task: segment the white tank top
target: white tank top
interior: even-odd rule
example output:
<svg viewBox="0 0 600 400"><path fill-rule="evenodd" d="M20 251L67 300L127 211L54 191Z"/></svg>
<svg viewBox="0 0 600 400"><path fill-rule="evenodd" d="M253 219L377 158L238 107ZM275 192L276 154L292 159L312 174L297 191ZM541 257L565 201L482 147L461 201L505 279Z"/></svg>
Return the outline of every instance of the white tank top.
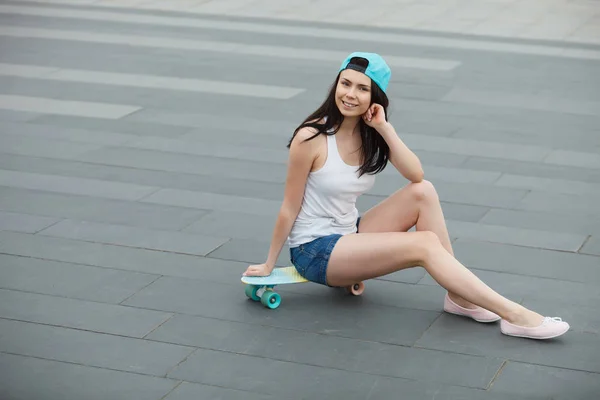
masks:
<svg viewBox="0 0 600 400"><path fill-rule="evenodd" d="M288 246L292 248L330 234L339 234L343 235L357 232L356 223L359 214L355 205L358 197L374 186L375 176L368 174L358 177L358 166L350 166L343 161L338 151L335 135L327 135L327 158L322 168L308 175L302 206L288 238Z"/></svg>

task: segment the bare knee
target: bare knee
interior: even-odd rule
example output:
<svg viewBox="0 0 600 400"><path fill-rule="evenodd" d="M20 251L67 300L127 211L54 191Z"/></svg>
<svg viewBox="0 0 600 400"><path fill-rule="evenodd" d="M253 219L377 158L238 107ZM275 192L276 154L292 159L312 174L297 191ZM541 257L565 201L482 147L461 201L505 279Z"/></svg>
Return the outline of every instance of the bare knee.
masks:
<svg viewBox="0 0 600 400"><path fill-rule="evenodd" d="M436 190L434 186L429 180L424 180L418 183L410 183L410 190L416 201L420 202L431 201L438 201L438 195Z"/></svg>
<svg viewBox="0 0 600 400"><path fill-rule="evenodd" d="M430 261L434 255L441 251L445 251L443 246L438 236L434 232L430 231L418 231L414 233L417 235L416 245L417 257L420 263L420 265L426 268L430 265Z"/></svg>

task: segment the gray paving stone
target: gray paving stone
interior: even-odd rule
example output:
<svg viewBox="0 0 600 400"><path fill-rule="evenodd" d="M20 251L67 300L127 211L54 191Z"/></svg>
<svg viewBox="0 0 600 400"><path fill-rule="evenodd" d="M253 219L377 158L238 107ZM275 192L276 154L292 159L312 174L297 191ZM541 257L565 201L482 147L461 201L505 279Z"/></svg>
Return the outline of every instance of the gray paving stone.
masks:
<svg viewBox="0 0 600 400"><path fill-rule="evenodd" d="M474 157L469 157L461 167L477 170L495 171L526 176L537 176L547 178L572 180L595 183L600 183L600 171L596 170L575 167L561 166L539 163L501 160L497 159Z"/></svg>
<svg viewBox="0 0 600 400"><path fill-rule="evenodd" d="M589 152L579 152L563 150L553 150L548 157L543 160L546 163L569 166L573 166L594 169L600 169L600 154Z"/></svg>
<svg viewBox="0 0 600 400"><path fill-rule="evenodd" d="M75 363L85 365L163 377L176 365L188 356L194 349L189 347L110 335L16 321L0 320L0 350L8 353Z"/></svg>
<svg viewBox="0 0 600 400"><path fill-rule="evenodd" d="M148 137L138 140L128 142L122 146L131 148L201 156L208 156L253 161L268 162L276 164L282 164L280 168L286 168L282 165L288 161L288 152L284 145L277 149L261 148L259 144L247 145L244 146L240 145L193 141L188 141L177 139Z"/></svg>
<svg viewBox="0 0 600 400"><path fill-rule="evenodd" d="M526 296L529 298L539 300L550 300L562 299L565 304L580 305L587 305L600 300L600 291L596 285L587 285L582 283L512 274L481 270L470 268L474 274L480 278L483 282L502 295L514 300ZM428 274L427 274L418 284L438 285Z"/></svg>
<svg viewBox="0 0 600 400"><path fill-rule="evenodd" d="M172 314L162 312L84 301L51 296L0 289L0 318L30 322L118 335L141 338L172 316Z"/></svg>
<svg viewBox="0 0 600 400"><path fill-rule="evenodd" d="M4 121L19 122L24 122L32 120L42 115L38 113L20 111L6 110L0 110L0 120Z"/></svg>
<svg viewBox="0 0 600 400"><path fill-rule="evenodd" d="M129 227L120 225L103 224L85 221L69 220L64 220L38 233L40 235L57 237L110 244L129 247L158 250L162 251L204 256L228 241L228 237L218 237L167 231L163 231Z"/></svg>
<svg viewBox="0 0 600 400"><path fill-rule="evenodd" d="M600 184L596 184L569 180L563 180L547 178L518 176L520 175L503 174L501 178L493 184L497 186L518 188L536 190L547 192L580 195L591 195L600 196Z"/></svg>
<svg viewBox="0 0 600 400"><path fill-rule="evenodd" d="M274 213L278 212L281 206L281 202L240 196L234 196L174 189L162 189L145 198L140 202L168 205L182 207L205 209L236 212L245 212L258 215L272 216Z"/></svg>
<svg viewBox="0 0 600 400"><path fill-rule="evenodd" d="M480 221L483 216L490 210L490 208L481 206L462 204L441 201L440 203L442 207L445 219L468 222L476 222Z"/></svg>
<svg viewBox="0 0 600 400"><path fill-rule="evenodd" d="M40 113L65 115L88 116L99 118L117 119L140 109L140 107L122 104L118 101L111 101L110 103L97 101L82 101L74 100L66 96L54 95L47 93L30 93L26 90L22 94L19 78L12 77L8 80L15 83L16 90L12 85L6 85L6 79L0 78L7 94L0 95L0 107L4 109ZM49 95L53 97L41 97Z"/></svg>
<svg viewBox="0 0 600 400"><path fill-rule="evenodd" d="M75 142L46 139L30 137L14 135L2 135L2 146L0 150L1 153L63 159L69 159L75 156L82 155L89 151L96 150L103 146L99 144L75 143Z"/></svg>
<svg viewBox="0 0 600 400"><path fill-rule="evenodd" d="M9 254L73 263L139 272L151 274L192 278L200 278L210 281L226 282L237 281L248 265L243 263L175 253L169 253L140 249L86 242L76 240L29 235L9 234L0 233L0 251Z"/></svg>
<svg viewBox="0 0 600 400"><path fill-rule="evenodd" d="M548 315L557 316L568 322L571 327L571 331L596 334L600 334L600 316L593 304L584 305L580 304L576 305L561 301L561 299L544 300L536 299L534 295L525 294L522 304L527 308L535 310L543 315Z"/></svg>
<svg viewBox="0 0 600 400"><path fill-rule="evenodd" d="M564 336L545 342L506 336L501 333L498 325L485 326L453 316L445 314L438 318L417 342L416 347L456 352L464 354L494 356L516 361L563 368L594 372L600 372L599 350L592 344L597 342L598 336L594 334L575 332L569 332Z"/></svg>
<svg viewBox="0 0 600 400"><path fill-rule="evenodd" d="M596 102L576 101L571 99L561 98L552 98L548 96L518 94L506 92L480 91L471 90L459 87L455 87L448 95L443 98L444 101L464 103L469 103L489 105L504 107L513 107L521 109L527 109L540 110L560 113L564 113L588 115L597 115L600 111L600 105Z"/></svg>
<svg viewBox="0 0 600 400"><path fill-rule="evenodd" d="M423 268L415 267L417 268L409 268L392 273L381 277L376 279L385 281L396 282L411 283L413 284L418 282L422 279L426 272Z"/></svg>
<svg viewBox="0 0 600 400"><path fill-rule="evenodd" d="M426 172L427 180L431 181L434 185L441 184L457 183L462 184L493 184L501 174L495 172L477 171L455 168L429 166ZM389 165L382 174L378 175L376 179L376 185L373 190L375 194L384 195L388 195L405 186L410 182L400 175L393 165ZM387 191L384 193L380 191L385 190Z"/></svg>
<svg viewBox="0 0 600 400"><path fill-rule="evenodd" d="M233 239L224 244L217 249L208 254L209 257L227 260L240 261L252 264L260 264L265 262L269 253L270 242L265 237L265 240L237 239ZM275 264L278 266L287 266L291 265L289 247L285 243Z"/></svg>
<svg viewBox="0 0 600 400"><path fill-rule="evenodd" d="M42 60L58 68L72 68L112 70L116 67L123 72L144 73L195 78L222 79L224 71L229 76L233 70L239 74L237 81L267 84L289 85L289 70L295 66L302 66L296 73L302 82L306 81L305 77L325 76L328 84L332 77L321 69L316 68L314 61L280 58L275 64L264 57L245 55L245 59L251 59L257 68L242 68L234 62L239 56L225 52L221 53L211 51L211 57L202 57L201 53L179 50L175 48L162 48L157 58L156 49L149 47L116 45L99 43L94 46L73 41L56 41L50 49L35 40L23 40L27 43L19 47L12 43L10 39L5 39L8 48L7 57L11 63L32 63L38 65ZM72 29L79 31L89 31L111 33L119 32L141 36L157 36L173 38L202 39L210 40L215 38L210 30L184 28L172 26L142 25L112 21L95 22L88 20L72 20L41 18L28 18L18 17L19 24L34 27L50 27L56 29L64 29L66 24ZM415 78L421 76L419 83L433 84L446 83L452 74L446 71L427 71L411 68L401 68L396 66L398 72L404 72L402 76L411 75L402 80L413 83ZM259 42L276 45L281 43L282 37L248 33L241 36L234 31L221 30L219 37L228 41L253 45ZM315 42L308 38L288 39L289 44L304 47L314 47ZM107 59L118 58L121 63L105 65ZM116 11L127 14L128 9L119 7ZM268 71L269 81L264 81L264 71ZM328 40L326 43L335 45L341 41ZM308 81L307 85L315 86L314 81ZM423 79L422 75L429 76L430 80ZM145 9L144 14L153 12ZM170 12L165 9L159 13ZM177 63L172 62L176 56Z"/></svg>
<svg viewBox="0 0 600 400"><path fill-rule="evenodd" d="M428 166L426 172L427 176L427 180L431 181L434 185L438 182L459 183L486 184L493 184L500 177L501 173L497 172L474 170L463 168L456 168Z"/></svg>
<svg viewBox="0 0 600 400"><path fill-rule="evenodd" d="M600 240L598 235L597 234L595 235L590 237L589 239L582 248L581 247L580 253L586 254L590 254L598 256L600 256ZM600 258L597 257L597 258L600 263Z"/></svg>
<svg viewBox="0 0 600 400"><path fill-rule="evenodd" d="M0 132L4 135L18 135L48 139L53 139L77 142L88 143L111 145L119 145L131 140L139 138L137 136L119 133L104 131L96 131L47 125L34 124L30 122L26 123L2 122L0 125Z"/></svg>
<svg viewBox="0 0 600 400"><path fill-rule="evenodd" d="M415 99L440 100L449 90L450 88L436 85L417 84L405 83L400 82L395 85L397 90L400 92L400 98Z"/></svg>
<svg viewBox="0 0 600 400"><path fill-rule="evenodd" d="M80 264L156 274L162 275L189 276L193 277L199 274L206 274L222 280L230 274L219 271L221 269L236 268L238 278L245 268L240 270L242 264L233 262L225 262L196 256L120 246L86 242L78 240L4 232L0 232L0 252L22 256Z"/></svg>
<svg viewBox="0 0 600 400"><path fill-rule="evenodd" d="M32 215L16 213L4 212L0 211L0 230L7 231L11 231L27 233L35 233L60 221L60 218L54 218Z"/></svg>
<svg viewBox="0 0 600 400"><path fill-rule="evenodd" d="M147 108L123 118L124 121L154 123L179 126L180 127L201 128L209 126L222 126L222 117L218 115L186 112L179 112L168 110ZM233 116L227 120L227 127L230 129L240 130L245 132L257 130L266 133L281 134L281 132L293 132L297 125L297 123L275 120L269 120L247 117L241 117Z"/></svg>
<svg viewBox="0 0 600 400"><path fill-rule="evenodd" d="M200 384L195 383L183 382L164 398L164 400L193 400L200 399L223 400L272 400L281 399L281 397L249 392L244 390L238 390Z"/></svg>
<svg viewBox="0 0 600 400"><path fill-rule="evenodd" d="M491 393L499 393L509 397L525 395L534 397L570 400L571 399L594 399L600 391L600 375L592 373L513 362L509 362L495 381L491 389Z"/></svg>
<svg viewBox="0 0 600 400"><path fill-rule="evenodd" d="M281 100L287 100L307 90L286 86L280 86L224 81L218 81L206 79L186 78L165 75L143 74L139 73L131 74L119 72L97 71L67 68L56 71L45 70L51 74L36 77L44 81L49 80L64 82L71 82L120 86L137 89L147 89L172 90L179 91L183 94L188 92L251 97ZM14 67L4 68L3 73L10 76L18 76L26 70L32 72L37 69L32 69L28 66L20 66L21 71L15 71Z"/></svg>
<svg viewBox="0 0 600 400"><path fill-rule="evenodd" d="M235 353L297 363L371 374L447 383L462 386L484 388L489 384L502 363L500 359L491 359L416 349L412 348L360 341L355 339L346 339L304 332L290 331L278 328L269 328L226 321L219 321L196 317L180 316L169 321L152 333L149 338L155 340ZM328 352L333 348L337 349L335 356ZM462 365L460 369L452 368L457 364Z"/></svg>
<svg viewBox="0 0 600 400"><path fill-rule="evenodd" d="M522 229L493 225L486 225L475 223L459 221L446 221L451 238L467 239L500 243L539 248L576 252L581 246L587 237L587 235Z"/></svg>
<svg viewBox="0 0 600 400"><path fill-rule="evenodd" d="M210 175L220 177L243 179L248 179L263 182L272 182L283 183L287 172L285 168L274 168L272 163L241 161L230 159L211 157L203 157L168 153L155 151L118 148L103 148L105 149L87 153L83 156L71 158L78 161L98 163L109 165L147 169L183 173Z"/></svg>
<svg viewBox="0 0 600 400"><path fill-rule="evenodd" d="M248 83L242 83L235 89L237 93L208 93L191 92L174 88L154 88L134 87L136 79L117 77L118 83L114 84L110 81L115 79L114 72L100 72L99 74L111 74L111 77L93 76L99 73L93 71L80 73L73 76L75 80L92 78L93 82L74 82L68 78L52 80L55 75L68 74L69 69L63 69L53 73L42 79L31 79L12 76L8 77L0 76L0 83L5 89L6 95L0 96L0 105L4 108L26 111L42 112L49 108L48 114L68 115L112 119L118 119L150 109L169 111L177 113L197 111L197 104L207 97L223 100L205 103L202 111L207 114L214 114L220 111L222 102L229 101L231 107L237 109L236 117L252 117L261 111L261 107L265 106L280 115L284 109L283 100L273 98L281 95L284 91L261 84L250 89L243 86ZM201 82L201 88L213 87L218 91L235 84L229 80ZM274 94L257 102L253 95L266 90ZM105 78L107 82L97 82ZM193 83L185 87L197 86Z"/></svg>
<svg viewBox="0 0 600 400"><path fill-rule="evenodd" d="M270 241L274 229L277 216L279 210L273 212L273 215L268 216L236 212L213 211L182 230L184 232L203 234L209 234L217 236L226 237L237 239L257 239Z"/></svg>
<svg viewBox="0 0 600 400"><path fill-rule="evenodd" d="M598 257L588 256L560 251L555 251L543 249L484 242L475 240L459 239L453 242L453 247L456 257L465 265L471 268L516 274L550 278L592 284L600 284L600 270L598 266L600 261Z"/></svg>
<svg viewBox="0 0 600 400"><path fill-rule="evenodd" d="M118 119L152 105L156 106L151 90L89 83L65 82L9 76L0 76L0 84L7 88L4 102L8 103L4 108L48 114L111 119Z"/></svg>
<svg viewBox="0 0 600 400"><path fill-rule="evenodd" d="M521 210L550 212L552 213L574 215L582 215L596 217L598 214L598 204L600 204L600 196L593 195L581 196L549 193L537 191L530 191L515 208Z"/></svg>
<svg viewBox="0 0 600 400"><path fill-rule="evenodd" d="M390 105L389 112L390 110L390 117L395 117L393 123L401 137L404 132L414 134L423 134L433 136L438 136L447 137L451 136L459 129L460 125L449 123L445 121L440 122L433 120L424 120L412 118L408 115L402 115L402 110L396 110L394 106ZM402 119L400 123L400 118Z"/></svg>
<svg viewBox="0 0 600 400"><path fill-rule="evenodd" d="M205 128L195 128L178 138L183 141L190 142L198 142L211 143L228 144L240 146L262 147L266 149L283 150L284 155L288 155L287 144L293 133L286 135L282 133L277 134L271 133L267 133L260 131L254 131L250 134L244 131L227 129L215 127L209 129Z"/></svg>
<svg viewBox="0 0 600 400"><path fill-rule="evenodd" d="M508 226L517 228L550 231L576 233L585 235L594 234L600 234L600 218L592 216L574 215L560 215L555 213L549 212L521 211L513 210L491 209L479 222L487 224Z"/></svg>
<svg viewBox="0 0 600 400"><path fill-rule="evenodd" d="M489 207L510 208L514 207L523 199L527 192L526 190L505 188L500 188L489 185L450 183L437 181L434 185L442 202L448 202ZM387 186L376 181L375 185L369 193L376 195L390 195L390 190Z"/></svg>
<svg viewBox="0 0 600 400"><path fill-rule="evenodd" d="M156 192L160 188L154 187L91 179L86 179L43 174L14 171L4 171L0 170L0 186L21 188L24 189L45 191L88 196L120 200L126 200L135 201Z"/></svg>
<svg viewBox="0 0 600 400"><path fill-rule="evenodd" d="M358 210L361 215L384 200L389 196L385 195L377 195L365 194L357 198L356 206Z"/></svg>
<svg viewBox="0 0 600 400"><path fill-rule="evenodd" d="M435 101L429 101L406 99L397 99L395 102L396 107L401 108L408 113L413 113L425 115L428 111L431 115L439 115L448 116L454 120L465 121L463 120L488 121L487 126L502 125L500 121L510 119L506 117L521 117L523 113L521 109L511 107L493 106L485 104L467 104L459 102ZM552 113L538 111L535 120ZM457 86L455 77L453 81L453 86ZM481 62L481 59L476 60Z"/></svg>
<svg viewBox="0 0 600 400"><path fill-rule="evenodd" d="M549 147L584 151L590 148L590 146L597 146L600 142L598 138L593 135L593 131L577 130L570 131L568 136L564 134L565 128L545 127L539 131L523 128L495 128L474 126L460 127L457 131L451 134L452 137L484 141L498 142L500 140L503 142L528 145L538 145L541 143Z"/></svg>
<svg viewBox="0 0 600 400"><path fill-rule="evenodd" d="M74 400L87 399L91 400L118 399L126 398L133 400L161 400L178 382L171 379L162 378L73 364L7 354L0 354L0 369L4 378L0 390L3 398L7 400L27 400L34 399L57 400Z"/></svg>
<svg viewBox="0 0 600 400"><path fill-rule="evenodd" d="M88 197L5 187L0 187L0 210L16 213L29 214L35 214L43 216L69 218L83 220L140 227L154 229L178 230L188 225L208 212L201 210L145 203L134 203L126 201Z"/></svg>
<svg viewBox="0 0 600 400"><path fill-rule="evenodd" d="M460 166L462 164L469 158L463 155L447 153L439 151L440 152L415 149L410 148L419 158L425 169L429 166L454 167ZM386 171L394 167L389 165L386 169Z"/></svg>
<svg viewBox="0 0 600 400"><path fill-rule="evenodd" d="M171 125L166 125L154 123L148 123L124 121L123 119L115 120L111 120L96 118L70 116L48 115L43 115L32 121L37 124L41 124L45 126L52 126L90 130L108 131L112 132L142 136L177 137L189 132L191 128Z"/></svg>
<svg viewBox="0 0 600 400"><path fill-rule="evenodd" d="M473 205L446 202L442 200L441 203L445 218L459 221L474 222L478 222L491 208ZM371 208L375 206L388 197L386 196L378 196L366 194L359 197L357 201L357 208L362 215Z"/></svg>
<svg viewBox="0 0 600 400"><path fill-rule="evenodd" d="M237 280L227 284L211 283L166 277L159 280L126 301L125 305L245 323L318 333L328 335L402 345L412 345L435 319L439 316L438 312L384 306L380 304L363 304L361 297L341 296L339 290L331 289L331 296L315 298L311 296L290 293L283 299L280 307L276 310L269 310L260 304L249 300L243 292L243 286Z"/></svg>
<svg viewBox="0 0 600 400"><path fill-rule="evenodd" d="M79 299L118 304L155 280L157 276L147 274L121 271L75 264L0 254L0 277L0 286L5 289L11 289ZM3 247L2 252L6 252Z"/></svg>
<svg viewBox="0 0 600 400"><path fill-rule="evenodd" d="M345 398L365 398L376 378L372 376L333 369L297 364L250 356L198 349L195 353L169 373L168 377L218 386L225 386L237 389L284 396L291 396L300 393L306 398L339 396ZM202 368L209 362L213 368ZM320 380L315 380L313 376L319 376ZM221 372L228 371L228 375ZM311 381L310 386L305 383Z"/></svg>
<svg viewBox="0 0 600 400"><path fill-rule="evenodd" d="M284 188L284 183L270 183L247 179L237 179L218 177L207 175L191 174L114 166L94 164L83 162L12 155L6 154L0 158L0 169L29 172L105 180L151 186L189 190L205 191L213 193L246 196L259 198L279 200L283 198Z"/></svg>
<svg viewBox="0 0 600 400"><path fill-rule="evenodd" d="M532 146L502 143L496 143L453 138L436 137L417 135L403 134L402 138L410 148L471 156L481 156L504 159L524 161L536 161L540 162L550 153L551 149L538 146Z"/></svg>
<svg viewBox="0 0 600 400"><path fill-rule="evenodd" d="M368 400L385 400L395 398L400 394L404 397L414 399L456 400L506 400L505 394L492 393L487 390L473 389L462 387L412 381L408 382L388 378L380 377L370 391ZM520 400L540 400L540 397L528 397L520 396L518 397L511 397L511 399Z"/></svg>

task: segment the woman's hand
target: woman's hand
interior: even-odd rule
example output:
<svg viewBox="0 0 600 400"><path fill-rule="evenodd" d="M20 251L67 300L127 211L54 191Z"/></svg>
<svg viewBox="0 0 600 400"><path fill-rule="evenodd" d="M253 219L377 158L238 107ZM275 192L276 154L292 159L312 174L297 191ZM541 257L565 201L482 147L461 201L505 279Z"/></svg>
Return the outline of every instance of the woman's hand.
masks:
<svg viewBox="0 0 600 400"><path fill-rule="evenodd" d="M385 112L384 107L376 103L373 103L369 108L363 116L362 115L363 119L367 125L377 130L383 127L387 122L385 116Z"/></svg>
<svg viewBox="0 0 600 400"><path fill-rule="evenodd" d="M270 275L273 269L273 267L269 267L265 262L264 264L254 265L249 266L245 272L244 271L243 276L266 276Z"/></svg>

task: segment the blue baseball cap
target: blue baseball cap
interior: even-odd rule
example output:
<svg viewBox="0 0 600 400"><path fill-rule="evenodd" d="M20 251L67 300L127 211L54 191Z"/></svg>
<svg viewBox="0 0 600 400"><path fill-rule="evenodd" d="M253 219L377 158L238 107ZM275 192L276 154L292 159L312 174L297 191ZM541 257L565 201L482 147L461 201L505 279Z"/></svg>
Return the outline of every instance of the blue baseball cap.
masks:
<svg viewBox="0 0 600 400"><path fill-rule="evenodd" d="M352 69L363 73L372 79L379 87L385 93L391 76L391 71L389 67L380 55L374 53L354 52L347 57L341 65L340 72L346 69ZM358 57L366 59L368 63L366 68L361 66L349 63L353 57Z"/></svg>

